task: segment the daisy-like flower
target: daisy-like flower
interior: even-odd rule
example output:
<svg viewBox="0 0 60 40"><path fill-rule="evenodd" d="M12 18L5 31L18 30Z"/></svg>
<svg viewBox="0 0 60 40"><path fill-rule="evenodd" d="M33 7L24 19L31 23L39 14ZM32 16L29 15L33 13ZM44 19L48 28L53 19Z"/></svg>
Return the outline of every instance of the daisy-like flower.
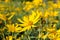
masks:
<svg viewBox="0 0 60 40"><path fill-rule="evenodd" d="M8 32L19 32L22 28L17 26L19 25L18 24L14 25L15 24L7 24L6 26L8 30Z"/></svg>
<svg viewBox="0 0 60 40"><path fill-rule="evenodd" d="M6 36L6 40L13 40L13 36Z"/></svg>
<svg viewBox="0 0 60 40"><path fill-rule="evenodd" d="M16 19L23 24L20 24L20 26L24 27L21 31L21 32L27 30L31 29L31 27L36 27L34 24L38 22L42 13L37 11L36 14L33 10L32 13L32 14L28 16L24 16L23 18L23 22L20 18Z"/></svg>

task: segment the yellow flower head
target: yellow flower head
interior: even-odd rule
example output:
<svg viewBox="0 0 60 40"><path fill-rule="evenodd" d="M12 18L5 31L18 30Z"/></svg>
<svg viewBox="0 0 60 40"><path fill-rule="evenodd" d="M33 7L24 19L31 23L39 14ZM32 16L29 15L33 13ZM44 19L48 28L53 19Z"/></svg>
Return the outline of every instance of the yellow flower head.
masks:
<svg viewBox="0 0 60 40"><path fill-rule="evenodd" d="M32 27L30 26L34 27L34 24L38 22L41 15L41 12L38 12L37 10L36 14L33 10L32 13L32 14L28 16L24 16L23 18L23 22L22 20L18 18L17 20L23 24L21 24L19 25L24 27L24 30L28 29L28 30Z"/></svg>
<svg viewBox="0 0 60 40"><path fill-rule="evenodd" d="M6 36L6 40L13 40L13 36Z"/></svg>
<svg viewBox="0 0 60 40"><path fill-rule="evenodd" d="M9 32L19 32L22 28L20 26L19 28L17 23L16 26L13 24L7 24L6 27L7 27Z"/></svg>

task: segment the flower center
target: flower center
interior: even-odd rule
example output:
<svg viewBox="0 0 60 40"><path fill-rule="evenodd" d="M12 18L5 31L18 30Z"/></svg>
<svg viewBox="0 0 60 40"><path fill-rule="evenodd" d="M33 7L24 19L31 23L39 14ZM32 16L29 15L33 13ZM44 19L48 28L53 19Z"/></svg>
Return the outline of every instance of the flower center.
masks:
<svg viewBox="0 0 60 40"><path fill-rule="evenodd" d="M27 25L28 26L34 25L33 24L33 22L29 21Z"/></svg>

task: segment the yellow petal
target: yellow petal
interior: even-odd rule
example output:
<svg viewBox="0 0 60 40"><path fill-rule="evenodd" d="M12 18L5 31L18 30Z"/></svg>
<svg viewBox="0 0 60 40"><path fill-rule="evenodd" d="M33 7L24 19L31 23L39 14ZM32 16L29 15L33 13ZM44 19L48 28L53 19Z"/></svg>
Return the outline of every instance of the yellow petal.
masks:
<svg viewBox="0 0 60 40"><path fill-rule="evenodd" d="M29 15L29 19L30 21L34 21L34 20L36 16L36 14L33 10L31 15Z"/></svg>
<svg viewBox="0 0 60 40"><path fill-rule="evenodd" d="M22 23L24 23L19 17L17 20Z"/></svg>
<svg viewBox="0 0 60 40"><path fill-rule="evenodd" d="M32 25L32 27L36 27L38 26Z"/></svg>
<svg viewBox="0 0 60 40"><path fill-rule="evenodd" d="M20 27L15 27L15 32L21 32L19 31L23 29Z"/></svg>
<svg viewBox="0 0 60 40"><path fill-rule="evenodd" d="M33 22L33 24L37 23L40 19L37 19L37 20Z"/></svg>
<svg viewBox="0 0 60 40"><path fill-rule="evenodd" d="M28 16L24 16L23 19L24 22L28 22L29 21Z"/></svg>
<svg viewBox="0 0 60 40"><path fill-rule="evenodd" d="M9 40L13 40L13 37L11 36L9 36Z"/></svg>
<svg viewBox="0 0 60 40"><path fill-rule="evenodd" d="M37 15L35 19L34 20L34 24L39 21L40 17L42 13L40 12L41 13L37 13Z"/></svg>
<svg viewBox="0 0 60 40"><path fill-rule="evenodd" d="M10 20L11 20L14 15L12 15L7 19Z"/></svg>
<svg viewBox="0 0 60 40"><path fill-rule="evenodd" d="M31 29L31 26L26 26L28 27L24 27L20 32L21 32Z"/></svg>
<svg viewBox="0 0 60 40"><path fill-rule="evenodd" d="M27 23L25 24L19 24L19 25L24 27L25 25L26 27Z"/></svg>
<svg viewBox="0 0 60 40"><path fill-rule="evenodd" d="M7 19L10 20L11 20L14 15L15 15L15 12L11 12L11 16Z"/></svg>

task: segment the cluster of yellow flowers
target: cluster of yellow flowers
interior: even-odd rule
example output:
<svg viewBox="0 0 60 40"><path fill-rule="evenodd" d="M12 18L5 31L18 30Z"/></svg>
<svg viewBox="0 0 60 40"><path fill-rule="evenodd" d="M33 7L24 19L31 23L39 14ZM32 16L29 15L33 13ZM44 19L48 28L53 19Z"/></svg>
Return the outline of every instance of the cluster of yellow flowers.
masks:
<svg viewBox="0 0 60 40"><path fill-rule="evenodd" d="M11 0L3 0L5 1L0 0L0 40L14 40L12 39L17 40L60 40L60 26L59 28L60 22L59 24L60 20L59 22L60 18L60 15L59 17L60 13L59 10L60 12L60 0L44 0L46 1L42 0L33 0L30 2L31 1L26 1L20 2L22 1L18 2L18 0L17 1L15 0L17 2L15 2ZM37 34L38 35L33 37L35 38L32 37L31 39L30 34L32 36L36 34L32 34L34 33L34 30ZM31 31L32 33L30 33Z"/></svg>

